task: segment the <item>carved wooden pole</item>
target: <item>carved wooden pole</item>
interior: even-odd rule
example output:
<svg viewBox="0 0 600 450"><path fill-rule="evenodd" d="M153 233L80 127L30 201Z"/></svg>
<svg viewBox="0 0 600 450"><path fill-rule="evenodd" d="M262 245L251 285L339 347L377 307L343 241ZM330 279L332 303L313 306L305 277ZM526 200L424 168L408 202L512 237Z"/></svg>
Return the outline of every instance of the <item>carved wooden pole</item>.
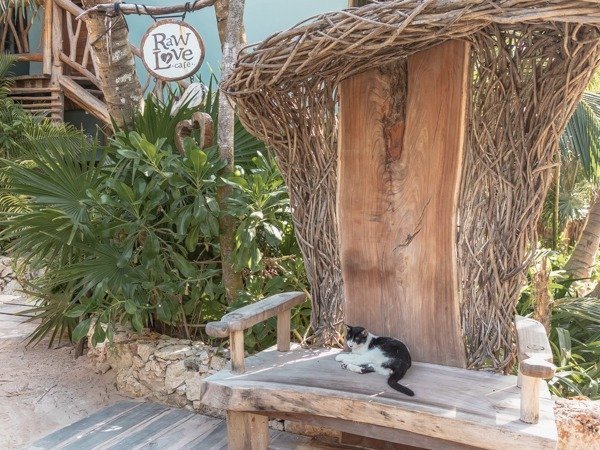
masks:
<svg viewBox="0 0 600 450"><path fill-rule="evenodd" d="M223 281L228 302L232 303L235 299L238 292L243 286L241 273L236 272L233 259L235 224L234 218L229 215L222 215L220 219L220 241L223 277ZM244 0L230 0L227 21L227 29L226 38L222 45L223 51L221 66L221 76L224 80L233 70L240 46L243 24ZM220 156L227 161L227 166L223 169L223 173L232 173L234 168L234 123L235 117L233 108L228 101L225 95L221 95L219 100L217 142ZM226 199L232 194L232 189L228 184L219 188L217 192L217 200L222 211L225 209Z"/></svg>
<svg viewBox="0 0 600 450"><path fill-rule="evenodd" d="M97 73L108 109L117 126L124 127L131 125L135 113L140 109L143 96L142 89L135 68L135 60L129 43L127 26L122 15L117 15L106 20L107 16L102 13L91 13L86 18L86 25L96 60ZM85 8L92 8L98 4L107 2L104 0L82 0Z"/></svg>

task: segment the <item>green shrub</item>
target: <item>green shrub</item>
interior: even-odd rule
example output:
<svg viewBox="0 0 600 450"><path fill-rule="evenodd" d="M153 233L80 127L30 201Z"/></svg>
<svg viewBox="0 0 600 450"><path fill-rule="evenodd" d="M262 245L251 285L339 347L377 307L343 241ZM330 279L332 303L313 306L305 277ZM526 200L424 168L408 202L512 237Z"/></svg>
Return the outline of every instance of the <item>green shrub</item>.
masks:
<svg viewBox="0 0 600 450"><path fill-rule="evenodd" d="M25 145L17 161L4 160L4 191L26 199L24 211L13 211L5 217L3 236L12 254L32 269L44 269L45 273L28 287L28 292L39 300L34 314L43 321L31 338L34 342L51 333L50 341L66 332L75 341L82 338L90 324L95 323L94 340L99 341L113 336L115 324L129 322L136 331L147 326L172 335L202 337L202 324L217 319L228 310L221 281L218 219L221 213L216 198L216 187L225 182L235 187L227 212L240 220L236 235L235 265L244 275L245 288L234 308L271 294L292 289L306 290L307 285L299 250L295 242L287 192L272 160L259 151L257 141L245 131L236 133L236 147L245 157L235 175L225 179L218 174L224 165L215 148L200 149L191 138L186 140L184 158L174 151L172 143L163 137L152 141L135 131L120 131L105 149L95 141L80 137L79 142L54 138L49 146ZM271 323L249 330L248 349L262 348L270 342L275 330ZM168 113L169 106L150 101L141 116L161 117ZM296 334L304 333L308 325L307 306L294 312ZM137 123L152 123L153 119L139 117Z"/></svg>
<svg viewBox="0 0 600 450"><path fill-rule="evenodd" d="M550 341L557 370L555 377L548 382L552 393L564 397L583 395L593 399L600 399L599 383L600 379L600 298L579 298L573 286L574 280L566 276L561 269L567 259L565 254L546 251L540 251L539 258L548 257L552 266L550 277L550 290L554 300L552 305ZM530 315L533 311L533 300L530 283L522 293L517 309L520 315Z"/></svg>

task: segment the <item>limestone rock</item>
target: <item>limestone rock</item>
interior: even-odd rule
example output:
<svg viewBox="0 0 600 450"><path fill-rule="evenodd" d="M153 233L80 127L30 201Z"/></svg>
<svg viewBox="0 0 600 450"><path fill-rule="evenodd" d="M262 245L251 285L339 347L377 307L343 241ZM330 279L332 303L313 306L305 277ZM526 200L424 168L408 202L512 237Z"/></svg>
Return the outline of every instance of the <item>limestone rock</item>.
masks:
<svg viewBox="0 0 600 450"><path fill-rule="evenodd" d="M555 403L555 411L559 440L557 448L561 450L578 450L582 449L591 450L600 450L600 401L593 401L583 398L577 399L557 399Z"/></svg>
<svg viewBox="0 0 600 450"><path fill-rule="evenodd" d="M182 359L189 356L192 356L194 353L193 347L189 345L175 344L177 345L169 345L161 348L155 352L155 357L164 360L175 360Z"/></svg>
<svg viewBox="0 0 600 450"><path fill-rule="evenodd" d="M196 401L201 399L202 389L204 381L200 376L197 375L187 380L186 381L186 395L187 399L191 401Z"/></svg>
<svg viewBox="0 0 600 450"><path fill-rule="evenodd" d="M165 389L164 377L157 374L153 371L142 370L138 372L139 376L139 382L146 387L149 391L158 395L167 395L168 393L166 387Z"/></svg>
<svg viewBox="0 0 600 450"><path fill-rule="evenodd" d="M128 346L119 345L109 346L107 352L107 361L116 371L129 369L133 364L133 354Z"/></svg>
<svg viewBox="0 0 600 450"><path fill-rule="evenodd" d="M199 401L193 401L192 406L194 411L204 415L212 417L221 419L225 419L226 415L224 410L214 408L203 404Z"/></svg>
<svg viewBox="0 0 600 450"><path fill-rule="evenodd" d="M186 406L187 405L187 401L185 395L180 395L176 393L174 393L169 395L166 399L166 403L181 408Z"/></svg>
<svg viewBox="0 0 600 450"><path fill-rule="evenodd" d="M165 379L165 386L170 393L172 393L188 379L195 377L195 372L190 371L186 368L185 361L178 361L169 365L166 370Z"/></svg>
<svg viewBox="0 0 600 450"><path fill-rule="evenodd" d="M141 384L136 378L130 371L122 371L117 374L116 381L117 389L124 394L135 398L144 397L150 394L151 392L148 388Z"/></svg>
<svg viewBox="0 0 600 450"><path fill-rule="evenodd" d="M144 363L148 361L150 357L156 349L156 347L155 343L140 341L137 346L137 353L141 359Z"/></svg>
<svg viewBox="0 0 600 450"><path fill-rule="evenodd" d="M145 366L144 362L139 356L135 355L134 357L133 355L133 360L132 367L137 370L141 369Z"/></svg>
<svg viewBox="0 0 600 450"><path fill-rule="evenodd" d="M284 431L284 421L279 419L270 419L268 423L269 428L280 431Z"/></svg>
<svg viewBox="0 0 600 450"><path fill-rule="evenodd" d="M219 371L225 368L227 364L227 360L219 356L215 355L213 355L210 361L210 368L214 370L215 371Z"/></svg>

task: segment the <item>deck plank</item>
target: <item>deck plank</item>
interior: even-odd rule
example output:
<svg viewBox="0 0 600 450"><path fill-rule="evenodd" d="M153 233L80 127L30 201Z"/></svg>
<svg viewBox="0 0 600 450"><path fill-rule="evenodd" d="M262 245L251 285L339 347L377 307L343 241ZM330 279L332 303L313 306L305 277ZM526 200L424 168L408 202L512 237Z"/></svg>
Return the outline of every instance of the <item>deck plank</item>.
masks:
<svg viewBox="0 0 600 450"><path fill-rule="evenodd" d="M149 437L149 441L135 448L147 450L154 449L175 450L183 448L188 448L191 442L195 439L201 436L207 436L216 428L223 423L224 420L194 414L190 412L190 417L186 420L177 424L162 435Z"/></svg>
<svg viewBox="0 0 600 450"><path fill-rule="evenodd" d="M53 448L58 448L76 439L77 436L89 433L101 427L110 421L123 415L141 404L137 402L124 401L114 404L96 413L70 425L44 437L28 447L29 450L37 450Z"/></svg>
<svg viewBox="0 0 600 450"><path fill-rule="evenodd" d="M113 450L130 449L142 447L144 445L150 445L151 441L165 434L170 430L195 415L191 411L176 409L171 410L169 409L162 414L157 416L152 420L146 422L144 426L138 427L127 435L123 436L116 441L112 440L104 445L98 446L97 449L102 450L106 449Z"/></svg>
<svg viewBox="0 0 600 450"><path fill-rule="evenodd" d="M26 448L30 450L61 449L94 450L148 450L152 449L169 450L195 449L202 450L227 450L227 433L226 422L221 419L205 416L183 409L174 408L157 404L128 401L115 404L41 439ZM272 442L268 449L275 450L289 449L304 450L331 450L344 447L318 443L307 437L293 435L281 431L269 430Z"/></svg>

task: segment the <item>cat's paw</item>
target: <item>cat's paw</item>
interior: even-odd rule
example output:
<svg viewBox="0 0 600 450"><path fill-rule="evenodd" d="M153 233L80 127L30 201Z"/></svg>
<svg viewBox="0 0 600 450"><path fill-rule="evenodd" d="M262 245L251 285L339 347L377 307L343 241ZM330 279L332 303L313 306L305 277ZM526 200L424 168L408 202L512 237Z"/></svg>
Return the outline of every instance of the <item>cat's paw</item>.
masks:
<svg viewBox="0 0 600 450"><path fill-rule="evenodd" d="M342 363L341 366L342 369L348 369L348 365L346 363Z"/></svg>
<svg viewBox="0 0 600 450"><path fill-rule="evenodd" d="M339 353L335 358L336 361L341 362L345 360L347 354L345 353Z"/></svg>

